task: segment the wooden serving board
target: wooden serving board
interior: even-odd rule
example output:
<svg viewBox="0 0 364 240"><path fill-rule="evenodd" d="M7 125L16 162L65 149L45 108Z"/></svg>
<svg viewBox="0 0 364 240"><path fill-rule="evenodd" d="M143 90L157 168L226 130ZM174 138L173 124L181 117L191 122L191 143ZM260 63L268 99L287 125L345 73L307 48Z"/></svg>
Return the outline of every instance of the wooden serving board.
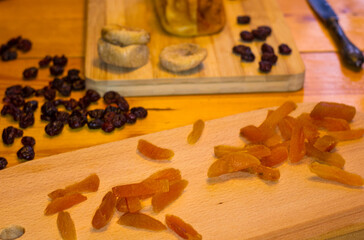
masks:
<svg viewBox="0 0 364 240"><path fill-rule="evenodd" d="M280 8L275 0L224 0L224 4L227 18L226 24L223 30L217 34L192 38L183 38L174 36L167 33L162 29L151 0L130 0L126 1L112 0L88 0L88 8L85 71L87 87L94 89L102 93L109 90L119 91L124 96L172 95L193 94L256 92L292 91L300 89L303 85L305 69L304 65L289 28L286 24ZM105 64L99 59L97 51L97 41L100 37L101 28L106 24L117 24L146 29L151 35L151 40L148 45L150 50L150 59L146 65L137 69L125 69ZM167 71L159 65L159 54L164 47L183 42L195 42L208 50L208 56L200 67L184 73L176 74ZM272 29L272 34L265 42L273 46L278 53L278 44L287 43L293 50L292 54L288 56L278 55L278 61L270 73L263 73L258 70L261 53L260 48L263 41L254 41L250 43L242 43L239 33L244 30L250 31L262 25L269 25ZM256 57L255 61L251 63L241 62L239 57L232 53L232 47L238 44L250 46ZM236 20L237 15L250 15L252 20L249 25L237 25Z"/></svg>
<svg viewBox="0 0 364 240"><path fill-rule="evenodd" d="M186 141L192 125L164 131L53 156L25 163L0 171L0 228L13 224L24 226L27 233L20 239L60 239L56 224L56 215L44 216L43 212L49 202L47 194L55 189L62 188L84 178L94 172L100 177L100 187L98 192L85 194L88 199L84 202L69 209L76 226L78 239L177 239L171 231L155 232L120 226L116 222L120 213L116 212L109 225L100 230L92 230L91 219L102 198L113 186L141 181L151 174L162 169L172 167L180 169L183 178L190 182L180 198L158 214L152 213L149 200L144 201L142 211L164 222L165 214L177 215L195 227L205 240L214 239L234 240L239 239L306 239L349 225L364 222L364 188L351 188L315 177L308 169L307 164L310 160L306 158L299 164L285 163L279 167L281 174L280 180L276 183L267 182L246 173L242 173L216 179L207 179L207 170L214 160L213 147L220 144L241 146L243 142L239 135L239 129L248 124L259 124L266 116L267 108L214 120L207 121L202 137L195 145L189 145ZM339 144L338 151L347 161L344 169L364 176L364 166L361 159L364 154L363 139ZM141 137L159 146L174 150L175 155L171 161L157 162L145 158L136 151L137 142ZM354 119L353 128L364 127L364 114L360 113ZM292 115L311 111L313 104L302 104Z"/></svg>

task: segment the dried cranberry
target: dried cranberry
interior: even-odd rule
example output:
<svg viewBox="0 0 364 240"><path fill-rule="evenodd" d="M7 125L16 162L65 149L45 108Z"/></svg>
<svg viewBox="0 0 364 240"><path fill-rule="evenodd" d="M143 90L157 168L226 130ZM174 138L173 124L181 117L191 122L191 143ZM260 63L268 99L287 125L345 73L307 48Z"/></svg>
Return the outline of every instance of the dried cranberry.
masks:
<svg viewBox="0 0 364 240"><path fill-rule="evenodd" d="M59 121L53 121L49 123L48 123L45 128L45 132L50 136L54 136L59 135L62 131L64 127L64 126L63 122Z"/></svg>
<svg viewBox="0 0 364 240"><path fill-rule="evenodd" d="M22 50L20 51L26 52L30 51L32 47L32 42L30 40L26 39L21 39L18 43L16 47L18 48L16 49Z"/></svg>
<svg viewBox="0 0 364 240"><path fill-rule="evenodd" d="M31 126L34 125L34 121L35 121L33 112L29 112L21 114L19 121L19 126L22 128L26 128Z"/></svg>
<svg viewBox="0 0 364 240"><path fill-rule="evenodd" d="M38 102L34 100L30 101L29 101L25 103L23 108L23 112L27 113L30 112L35 112L38 107Z"/></svg>
<svg viewBox="0 0 364 240"><path fill-rule="evenodd" d="M83 127L87 122L87 116L80 112L81 111L74 110L71 114L69 118L68 119L68 124L70 127L70 128L74 129Z"/></svg>
<svg viewBox="0 0 364 240"><path fill-rule="evenodd" d="M108 132L108 133L113 131L115 128L113 124L111 123L113 122L105 122L101 125L103 126L101 127L104 132Z"/></svg>
<svg viewBox="0 0 364 240"><path fill-rule="evenodd" d="M85 88L85 80L81 79L78 80L73 82L72 85L72 90L78 91L80 90L84 90Z"/></svg>
<svg viewBox="0 0 364 240"><path fill-rule="evenodd" d="M262 61L268 61L272 63L273 64L275 64L276 63L278 58L277 55L273 54L275 53L270 53L267 52L263 53L263 54L261 58Z"/></svg>
<svg viewBox="0 0 364 240"><path fill-rule="evenodd" d="M263 45L262 43L261 49L262 53L273 53L274 55L274 51L273 46L272 48L269 44L265 43Z"/></svg>
<svg viewBox="0 0 364 240"><path fill-rule="evenodd" d="M129 105L125 98L121 97L119 98L118 98L116 103L117 105L121 110L121 111L126 112L129 110Z"/></svg>
<svg viewBox="0 0 364 240"><path fill-rule="evenodd" d="M53 102L49 101L46 102L42 105L41 110L42 114L44 114L46 116L51 117L55 116L56 112L58 112L57 108L56 107Z"/></svg>
<svg viewBox="0 0 364 240"><path fill-rule="evenodd" d="M105 122L101 119L97 118L93 120L88 122L87 124L89 129L100 129L104 123Z"/></svg>
<svg viewBox="0 0 364 240"><path fill-rule="evenodd" d="M241 55L241 60L247 62L253 62L255 59L255 55L252 53L247 53L249 54L245 54Z"/></svg>
<svg viewBox="0 0 364 240"><path fill-rule="evenodd" d="M0 157L0 170L4 169L7 165L8 163L6 159L2 157Z"/></svg>
<svg viewBox="0 0 364 240"><path fill-rule="evenodd" d="M292 51L290 47L286 44L280 44L279 47L279 53L284 55L288 55L291 54Z"/></svg>
<svg viewBox="0 0 364 240"><path fill-rule="evenodd" d="M130 112L126 113L124 115L126 118L126 122L130 124L131 124L135 123L137 119L136 115Z"/></svg>
<svg viewBox="0 0 364 240"><path fill-rule="evenodd" d="M15 128L11 126L7 127L8 128L3 129L2 138L3 142L8 145L12 144L13 143L15 138L24 136L23 135L23 131L19 129Z"/></svg>
<svg viewBox="0 0 364 240"><path fill-rule="evenodd" d="M251 53L251 51L250 47L243 45L237 45L235 46L234 46L232 50L233 50L233 52L240 55L247 54Z"/></svg>
<svg viewBox="0 0 364 240"><path fill-rule="evenodd" d="M5 52L1 55L2 60L4 61L8 61L15 60L17 57L17 53L18 52L9 50Z"/></svg>
<svg viewBox="0 0 364 240"><path fill-rule="evenodd" d="M82 109L87 109L87 108L91 103L91 101L88 96L83 96L85 97L80 98L78 102L78 106Z"/></svg>
<svg viewBox="0 0 364 240"><path fill-rule="evenodd" d="M36 78L38 73L38 69L35 67L31 67L26 69L23 71L23 78L26 80L32 79Z"/></svg>
<svg viewBox="0 0 364 240"><path fill-rule="evenodd" d="M100 98L99 92L98 94L95 90L90 89L86 91L86 96L88 96L91 102L97 102Z"/></svg>
<svg viewBox="0 0 364 240"><path fill-rule="evenodd" d="M242 31L240 34L240 36L243 41L250 42L254 40L254 36L251 32L247 31Z"/></svg>
<svg viewBox="0 0 364 240"><path fill-rule="evenodd" d="M56 65L52 66L50 68L50 74L54 76L57 76L62 75L64 70L63 67Z"/></svg>
<svg viewBox="0 0 364 240"><path fill-rule="evenodd" d="M25 146L29 146L33 147L36 143L35 139L32 137L28 136L24 136L21 140L21 143Z"/></svg>
<svg viewBox="0 0 364 240"><path fill-rule="evenodd" d="M103 98L106 104L109 104L116 103L119 98L121 97L120 94L114 91L109 91L104 94Z"/></svg>
<svg viewBox="0 0 364 240"><path fill-rule="evenodd" d="M28 161L34 159L35 155L34 150L31 146L23 146L19 151L18 149L17 155L19 159Z"/></svg>
<svg viewBox="0 0 364 240"><path fill-rule="evenodd" d="M21 95L22 91L22 89L23 89L21 85L13 85L15 86L8 87L5 92L5 94L6 96Z"/></svg>
<svg viewBox="0 0 364 240"><path fill-rule="evenodd" d="M148 114L147 110L143 107L134 107L132 108L131 108L130 112L134 114L137 118L146 118Z"/></svg>
<svg viewBox="0 0 364 240"><path fill-rule="evenodd" d="M68 112L62 111L60 111L56 113L55 116L55 120L60 121L64 123L67 123L68 121L68 119L70 115Z"/></svg>
<svg viewBox="0 0 364 240"><path fill-rule="evenodd" d="M96 109L92 110L87 112L87 113L91 118L102 119L104 115L105 111L104 109Z"/></svg>
<svg viewBox="0 0 364 240"><path fill-rule="evenodd" d="M112 123L115 128L119 128L123 126L124 124L125 126L126 120L126 116L125 118L124 114L115 114L115 115L112 120Z"/></svg>
<svg viewBox="0 0 364 240"><path fill-rule="evenodd" d="M67 110L71 110L70 111L75 109L78 105L78 101L72 98L67 101L63 101L63 104Z"/></svg>
<svg viewBox="0 0 364 240"><path fill-rule="evenodd" d="M44 68L49 66L50 62L52 61L52 57L48 55L46 56L42 59L38 62L40 63L38 63L40 68Z"/></svg>
<svg viewBox="0 0 364 240"><path fill-rule="evenodd" d="M19 36L15 38L11 38L7 43L7 46L10 48L14 47L19 43L22 38L23 37Z"/></svg>
<svg viewBox="0 0 364 240"><path fill-rule="evenodd" d="M35 89L29 86L26 86L22 88L21 95L23 98L27 98L32 96L35 92Z"/></svg>
<svg viewBox="0 0 364 240"><path fill-rule="evenodd" d="M259 67L260 71L265 72L265 73L270 72L272 67L272 63L268 61L260 61L259 63Z"/></svg>
<svg viewBox="0 0 364 240"><path fill-rule="evenodd" d="M65 55L60 56L62 57L56 56L54 56L53 59L53 64L56 66L64 67L67 64L68 60L65 56Z"/></svg>
<svg viewBox="0 0 364 240"><path fill-rule="evenodd" d="M237 23L240 24L246 24L250 23L250 16L244 15L246 16L238 16L237 19Z"/></svg>
<svg viewBox="0 0 364 240"><path fill-rule="evenodd" d="M44 89L43 95L45 99L50 101L55 99L56 95L56 91L53 89L47 86L48 87L44 87L43 91Z"/></svg>

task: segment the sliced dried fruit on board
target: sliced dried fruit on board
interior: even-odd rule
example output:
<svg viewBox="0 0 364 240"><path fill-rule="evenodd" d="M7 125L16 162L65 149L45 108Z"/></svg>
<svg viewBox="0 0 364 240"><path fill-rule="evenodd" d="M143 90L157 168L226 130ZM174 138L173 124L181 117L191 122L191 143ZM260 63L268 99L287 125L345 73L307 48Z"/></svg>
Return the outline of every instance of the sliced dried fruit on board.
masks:
<svg viewBox="0 0 364 240"><path fill-rule="evenodd" d="M260 178L264 180L271 181L278 181L280 177L280 173L279 169L275 168L268 167L261 165L256 165L254 166L249 168L248 171L253 174L255 174Z"/></svg>
<svg viewBox="0 0 364 240"><path fill-rule="evenodd" d="M248 153L258 158L262 158L263 157L268 156L272 153L271 152L269 148L263 145L259 144L249 144L243 147L238 147L226 145L218 145L214 147L214 152L215 156L219 158L223 156L224 155L234 152L243 152Z"/></svg>
<svg viewBox="0 0 364 240"><path fill-rule="evenodd" d="M157 180L166 179L170 181L180 180L181 179L181 175L180 170L173 168L168 168L161 170L154 173L144 180L144 181L151 180Z"/></svg>
<svg viewBox="0 0 364 240"><path fill-rule="evenodd" d="M190 144L194 144L198 141L201 136L205 126L205 124L203 120L199 119L193 124L193 128L191 132L188 136L187 138L187 142Z"/></svg>
<svg viewBox="0 0 364 240"><path fill-rule="evenodd" d="M253 143L259 143L265 140L265 133L260 129L257 127L253 125L248 125L240 129L240 135L245 138L249 141Z"/></svg>
<svg viewBox="0 0 364 240"><path fill-rule="evenodd" d="M202 236L189 224L184 221L180 218L174 215L166 215L165 218L166 223L168 227L169 228L177 234L184 239L193 240L201 240L202 238Z"/></svg>
<svg viewBox="0 0 364 240"><path fill-rule="evenodd" d="M319 150L324 152L328 152L334 149L337 144L338 141L333 137L328 135L325 135L317 139L313 145L315 148Z"/></svg>
<svg viewBox="0 0 364 240"><path fill-rule="evenodd" d="M302 124L298 121L297 120L295 124L293 127L292 134L290 142L289 155L290 160L294 163L299 161L304 157L305 153L305 142L304 144L305 138Z"/></svg>
<svg viewBox="0 0 364 240"><path fill-rule="evenodd" d="M280 146L273 147L271 150L271 154L268 156L264 157L260 159L262 165L269 167L272 167L281 163L287 160L288 158L288 150L286 146L278 145Z"/></svg>
<svg viewBox="0 0 364 240"><path fill-rule="evenodd" d="M44 212L45 215L51 215L56 213L67 209L88 199L87 198L87 197L82 195L79 193L74 193L72 194L63 196L55 199L49 203Z"/></svg>
<svg viewBox="0 0 364 240"><path fill-rule="evenodd" d="M132 213L137 212L142 209L142 207L140 199L137 197L127 197L126 200L127 204L128 212Z"/></svg>
<svg viewBox="0 0 364 240"><path fill-rule="evenodd" d="M360 176L356 174L348 172L337 167L324 164L316 163L318 162L314 162L309 165L309 167L310 171L314 173L320 177L325 179L334 181L342 183L351 186L356 186L356 187L364 185L364 179Z"/></svg>
<svg viewBox="0 0 364 240"><path fill-rule="evenodd" d="M324 117L326 118L318 119L314 119L312 120L315 125L319 127L323 128L329 131L342 131L351 129L349 124L346 120L342 119L329 117Z"/></svg>
<svg viewBox="0 0 364 240"><path fill-rule="evenodd" d="M327 117L337 118L344 119L349 122L353 119L356 113L356 111L355 107L344 104L332 102L318 102L313 109L310 114L311 117L317 119L321 119Z"/></svg>
<svg viewBox="0 0 364 240"><path fill-rule="evenodd" d="M117 223L121 225L150 230L157 231L159 231L166 230L166 226L158 220L148 215L141 213L126 213L121 216L117 222Z"/></svg>
<svg viewBox="0 0 364 240"><path fill-rule="evenodd" d="M107 225L110 221L115 211L116 199L115 195L110 191L103 197L101 204L96 211L92 220L92 225L95 229L99 229Z"/></svg>
<svg viewBox="0 0 364 240"><path fill-rule="evenodd" d="M58 213L57 220L57 226L60 234L63 240L76 240L77 238L77 236L75 226L73 221L69 213L61 211L61 212Z"/></svg>
<svg viewBox="0 0 364 240"><path fill-rule="evenodd" d="M91 175L81 181L68 186L63 189L58 189L48 194L48 196L52 199L53 199L64 196L67 194L78 192L78 193L91 192L95 192L98 190L100 181L99 177L95 174L91 174Z"/></svg>
<svg viewBox="0 0 364 240"><path fill-rule="evenodd" d="M145 181L138 183L128 184L116 186L112 188L112 190L115 196L120 197L136 197L163 192L168 192L169 190L169 181L166 179L163 179L159 180L151 180Z"/></svg>
<svg viewBox="0 0 364 240"><path fill-rule="evenodd" d="M145 140L141 139L138 141L138 145L137 148L140 153L149 158L155 160L169 160L174 156L174 152L172 150L164 148L159 147Z"/></svg>
<svg viewBox="0 0 364 240"><path fill-rule="evenodd" d="M161 211L166 207L177 199L181 195L188 184L188 180L177 180L170 185L169 190L168 192L155 194L152 198L152 201L153 211L157 213Z"/></svg>
<svg viewBox="0 0 364 240"><path fill-rule="evenodd" d="M333 152L334 153L328 152L324 152L317 149L315 147L308 143L306 143L306 153L308 156L316 158L319 161L326 164L338 167L339 168L343 168L345 164L345 160L344 159L339 153Z"/></svg>
<svg viewBox="0 0 364 240"><path fill-rule="evenodd" d="M364 133L364 129L360 128L359 129L355 129L343 131L332 131L327 133L327 135L329 135L333 137L339 141L346 141L359 139L363 137Z"/></svg>
<svg viewBox="0 0 364 240"><path fill-rule="evenodd" d="M117 198L116 207L116 209L120 212L126 212L130 211L128 209L127 202L125 197L120 197L122 198Z"/></svg>

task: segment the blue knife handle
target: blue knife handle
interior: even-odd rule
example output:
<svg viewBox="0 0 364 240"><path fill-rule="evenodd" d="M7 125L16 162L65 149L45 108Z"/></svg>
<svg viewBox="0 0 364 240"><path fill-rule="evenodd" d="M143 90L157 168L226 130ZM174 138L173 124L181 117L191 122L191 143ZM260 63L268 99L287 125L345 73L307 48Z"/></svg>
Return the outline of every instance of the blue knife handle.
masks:
<svg viewBox="0 0 364 240"><path fill-rule="evenodd" d="M327 19L326 24L327 25L337 44L341 55L344 62L355 70L361 70L361 67L364 61L364 57L362 53L346 36L343 30L340 26L337 19L335 18L331 18Z"/></svg>

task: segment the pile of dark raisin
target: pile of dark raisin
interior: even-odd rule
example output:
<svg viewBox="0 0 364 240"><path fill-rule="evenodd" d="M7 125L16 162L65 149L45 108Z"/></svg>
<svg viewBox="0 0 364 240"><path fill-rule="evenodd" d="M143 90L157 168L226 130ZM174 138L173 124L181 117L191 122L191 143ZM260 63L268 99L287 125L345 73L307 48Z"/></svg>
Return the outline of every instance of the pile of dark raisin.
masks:
<svg viewBox="0 0 364 240"><path fill-rule="evenodd" d="M27 39L25 39L20 36L14 38L12 38L6 43L5 44L1 44L0 48L0 52L1 60L4 61L9 61L14 60L17 58L18 54L17 55L17 50L19 50L23 52L27 52L31 49L32 45L31 41Z"/></svg>
<svg viewBox="0 0 364 240"><path fill-rule="evenodd" d="M32 137L26 136L22 138L21 142L23 145L23 146L17 153L18 158L25 161L33 160L35 156L35 153L33 148L35 144L35 139Z"/></svg>
<svg viewBox="0 0 364 240"><path fill-rule="evenodd" d="M276 64L278 57L275 53L273 47L264 42L261 48L261 60L259 63L259 70L262 72L267 73L271 71L272 66ZM251 31L244 31L240 32L240 37L243 41L248 42L252 42L254 39L262 41L265 41L267 37L271 35L272 29L268 26L259 26L258 28ZM252 62L255 60L255 56L251 51L250 47L243 45L237 45L232 48L233 53L240 55L242 61L248 62ZM288 45L284 44L280 44L278 49L280 54L284 55L288 55L292 52ZM237 24L246 24L250 23L250 17L246 15L244 16L237 16Z"/></svg>

